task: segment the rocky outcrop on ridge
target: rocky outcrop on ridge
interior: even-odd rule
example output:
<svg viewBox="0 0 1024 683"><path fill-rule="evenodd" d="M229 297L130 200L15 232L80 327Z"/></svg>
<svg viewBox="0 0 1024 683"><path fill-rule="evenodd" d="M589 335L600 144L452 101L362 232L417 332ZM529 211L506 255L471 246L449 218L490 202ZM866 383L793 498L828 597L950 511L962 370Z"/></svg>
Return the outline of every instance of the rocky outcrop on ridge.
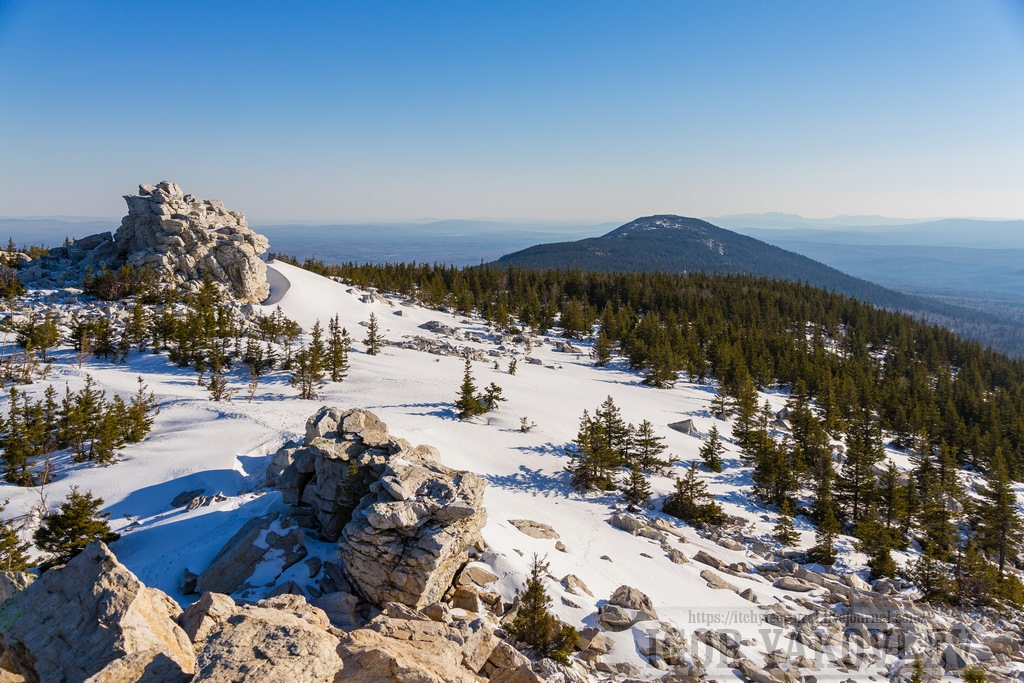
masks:
<svg viewBox="0 0 1024 683"><path fill-rule="evenodd" d="M87 267L96 270L105 267L115 270L125 264L140 268L149 267L171 284L189 289L197 289L207 275L227 293L239 301L258 304L269 296L265 264L258 258L270 246L266 238L248 228L244 214L226 209L220 200L204 200L185 193L175 183L164 181L156 185L140 184L138 194L124 196L129 210L115 234L102 233L77 240L70 245L51 249L48 256L29 263L21 271L23 279L43 287L60 287L74 281L80 281Z"/></svg>
<svg viewBox="0 0 1024 683"><path fill-rule="evenodd" d="M333 626L326 613L299 595L278 595L250 604L213 591L204 593L183 612L166 594L143 585L102 543L95 542L65 566L47 571L34 583L15 576L8 584L15 593L0 609L0 681L79 681L87 683L262 683L269 680L314 683L349 681L388 683L479 683L539 683L543 681L583 681L579 674L568 677L552 669L551 661L533 663L504 639L497 616L487 611L467 612L440 601L421 611L391 602L364 627L343 631ZM495 577L477 568L460 576L460 586L472 585L470 577L490 581Z"/></svg>
<svg viewBox="0 0 1024 683"><path fill-rule="evenodd" d="M276 454L267 472L268 483L279 488L295 519L317 530L324 539L339 540L339 556L352 586L363 598L380 608L390 601L418 608L439 600L447 592L458 569L468 561L471 546L480 544L480 532L487 518L482 502L484 481L472 473L457 471L440 464L437 450L428 446L412 447L407 441L389 436L387 427L373 412L324 407L308 420L303 444L284 447Z"/></svg>
<svg viewBox="0 0 1024 683"><path fill-rule="evenodd" d="M103 670L112 675L106 680L140 680L112 676L116 672L140 672L149 676L148 680L189 680L195 669L195 654L188 637L175 621L181 614L181 608L163 592L147 587L122 565L103 543L94 542L61 569L49 571L0 606L0 643L13 666L28 681L82 681Z"/></svg>

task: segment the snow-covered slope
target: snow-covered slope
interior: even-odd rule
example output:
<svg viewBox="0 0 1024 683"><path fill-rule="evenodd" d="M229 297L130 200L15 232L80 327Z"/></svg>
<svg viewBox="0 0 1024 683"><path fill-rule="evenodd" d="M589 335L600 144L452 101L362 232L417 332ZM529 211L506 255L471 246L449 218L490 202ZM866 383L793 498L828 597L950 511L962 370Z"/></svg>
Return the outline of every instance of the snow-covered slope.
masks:
<svg viewBox="0 0 1024 683"><path fill-rule="evenodd" d="M682 382L669 391L647 387L622 363L596 369L586 354L557 352L551 340L529 350L504 339L499 343L483 321L422 308L395 297L366 292L279 262L268 267L272 289L265 313L279 307L306 330L337 315L356 341L347 380L326 385L317 401L301 400L280 371L264 378L253 401L211 402L192 371L174 366L162 355L132 354L124 366L94 360L78 369L70 350L58 351L49 382L77 389L89 372L106 391L130 395L140 373L161 403L152 435L141 443L124 448L120 462L103 468L58 461L59 477L42 492L52 507L75 485L102 497L114 528L124 535L111 549L141 579L185 604L194 598L181 594L182 572L204 570L222 544L250 518L283 507L278 493L259 488L268 459L280 445L303 434L305 420L322 405L368 408L385 421L392 435L438 447L445 465L477 473L487 480L486 562L501 575L496 589L510 598L521 585L534 552L547 557L553 578L574 574L584 581L594 596L567 594L556 580L547 586L560 616L579 627L593 625L595 611L620 584L635 586L652 598L657 614L688 634L699 627L729 628L739 633L746 657L792 644L764 642L781 632L766 626L756 605L729 590L713 590L700 575L706 564L675 564L658 541L630 534L608 524L619 496L574 493L567 483L565 446L575 437L581 415L611 395L627 422L651 421L678 462L673 477L698 458L699 436L715 423L708 410L714 388ZM384 338L391 343L415 336L437 337L419 325L435 320L457 330L455 345L480 349L490 360L471 364L478 387L499 384L508 402L476 421L458 421L453 408L463 373L463 358L385 346L378 356L367 355L361 342L370 313L376 314ZM749 499L749 482L728 442L724 474L703 474L728 513L749 519L745 537L767 537L776 520ZM685 542L670 535L669 542L690 558L703 549L727 563L758 564L747 549L731 550L701 536L677 521L650 509L647 516L671 523ZM750 587L761 605L779 604L794 618L807 612L790 594L754 573L724 577L741 591ZM640 630L658 626L646 621L616 635L610 661L631 662L651 676L657 673L635 649ZM0 485L0 498L10 498L7 515L28 516L40 500L40 490ZM551 525L559 533L565 551L556 550L555 540L529 538L508 521L525 518ZM226 499L189 511L170 505L177 494L202 489L206 495L221 493ZM699 434L685 435L669 429L668 423L692 418ZM655 501L672 489L671 477L654 477ZM844 541L843 561L857 568L862 559ZM239 366L229 378L240 394L248 379ZM310 550L330 558L334 546L310 541ZM723 656L717 655L720 676L734 676ZM806 546L812 542L811 528L797 519ZM526 434L519 429L521 416L537 425ZM775 409L784 405L784 395L767 395ZM518 358L516 375L506 373L510 359ZM46 381L27 388L41 394ZM823 676L832 665L822 661Z"/></svg>

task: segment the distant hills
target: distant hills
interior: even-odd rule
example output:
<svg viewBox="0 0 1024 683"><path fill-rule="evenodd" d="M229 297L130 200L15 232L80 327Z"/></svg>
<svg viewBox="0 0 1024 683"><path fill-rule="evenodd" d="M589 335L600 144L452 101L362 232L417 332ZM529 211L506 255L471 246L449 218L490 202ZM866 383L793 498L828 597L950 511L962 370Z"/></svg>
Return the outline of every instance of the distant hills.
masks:
<svg viewBox="0 0 1024 683"><path fill-rule="evenodd" d="M502 256L497 262L528 268L572 268L610 272L660 271L671 272L711 272L723 274L742 274L803 282L870 302L883 307L920 311L926 302L848 275L814 260L732 231L723 229L703 220L672 215L657 215L637 219L602 236L575 241L543 244Z"/></svg>

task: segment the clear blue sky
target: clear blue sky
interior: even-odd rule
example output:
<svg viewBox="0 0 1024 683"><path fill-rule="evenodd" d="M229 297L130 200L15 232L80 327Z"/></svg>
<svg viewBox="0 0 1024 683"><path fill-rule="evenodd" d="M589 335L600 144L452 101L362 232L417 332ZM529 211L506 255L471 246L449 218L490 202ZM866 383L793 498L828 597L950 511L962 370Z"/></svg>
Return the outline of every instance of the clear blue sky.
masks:
<svg viewBox="0 0 1024 683"><path fill-rule="evenodd" d="M463 2L159 2L0 0L0 215L122 215L122 199L140 183L171 179L198 196L217 197L254 219L400 219L472 217L611 220L665 212L696 216L779 210L811 216L849 214L1024 217L1024 0L781 1Z"/></svg>

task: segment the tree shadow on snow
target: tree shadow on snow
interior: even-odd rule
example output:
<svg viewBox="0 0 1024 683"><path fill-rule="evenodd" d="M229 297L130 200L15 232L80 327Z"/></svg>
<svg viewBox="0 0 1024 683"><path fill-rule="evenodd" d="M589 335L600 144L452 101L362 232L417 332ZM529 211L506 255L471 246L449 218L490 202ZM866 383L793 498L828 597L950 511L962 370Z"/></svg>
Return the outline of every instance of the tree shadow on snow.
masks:
<svg viewBox="0 0 1024 683"><path fill-rule="evenodd" d="M432 417L448 420L459 420L458 416L451 403L437 402L439 403L421 403L372 406L370 409L406 409L409 415ZM408 409L424 409L419 411Z"/></svg>
<svg viewBox="0 0 1024 683"><path fill-rule="evenodd" d="M543 495L547 497L556 494L562 497L567 497L573 490L570 484L568 472L561 472L556 475L545 474L538 469L532 469L524 465L520 465L519 470L513 474L499 475L487 474L481 475L490 485L509 490Z"/></svg>

